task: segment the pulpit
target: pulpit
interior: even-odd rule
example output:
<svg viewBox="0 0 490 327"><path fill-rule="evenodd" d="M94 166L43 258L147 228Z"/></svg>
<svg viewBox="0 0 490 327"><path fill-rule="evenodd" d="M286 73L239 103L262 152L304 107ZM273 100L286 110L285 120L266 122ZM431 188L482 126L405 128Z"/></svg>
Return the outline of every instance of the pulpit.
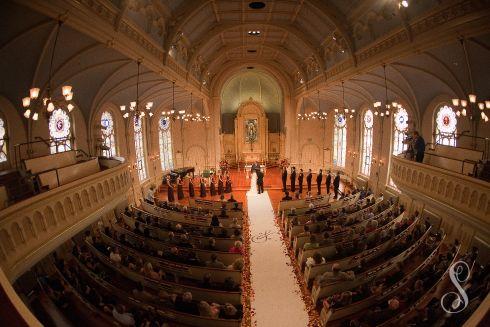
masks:
<svg viewBox="0 0 490 327"><path fill-rule="evenodd" d="M249 97L249 100L240 104L235 121L235 140L237 161L241 162L250 163L257 161L262 161L266 159L268 154L267 148L268 140L268 120L261 104Z"/></svg>

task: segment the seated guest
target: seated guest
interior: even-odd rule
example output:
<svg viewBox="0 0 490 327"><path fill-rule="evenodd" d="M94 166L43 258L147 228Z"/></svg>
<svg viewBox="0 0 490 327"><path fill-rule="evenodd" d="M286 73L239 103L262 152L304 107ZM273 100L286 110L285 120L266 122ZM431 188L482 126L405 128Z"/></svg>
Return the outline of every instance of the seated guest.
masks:
<svg viewBox="0 0 490 327"><path fill-rule="evenodd" d="M219 316L220 312L219 305L215 303L210 304L205 301L200 301L198 307L200 317L201 316L205 317L209 317L217 319Z"/></svg>
<svg viewBox="0 0 490 327"><path fill-rule="evenodd" d="M313 249L319 247L319 243L317 242L316 237L315 235L311 235L309 241L310 242L305 243L303 247L303 250L308 250Z"/></svg>
<svg viewBox="0 0 490 327"><path fill-rule="evenodd" d="M112 314L115 320L119 323L124 326L133 326L135 325L135 321L131 313L126 312L126 310L124 306L120 304L119 304L113 307Z"/></svg>
<svg viewBox="0 0 490 327"><path fill-rule="evenodd" d="M109 257L111 261L117 264L120 264L122 259L118 248L114 248L110 253Z"/></svg>
<svg viewBox="0 0 490 327"><path fill-rule="evenodd" d="M332 271L328 271L319 276L317 279L320 284L336 282L337 281L350 281L355 279L354 273L352 271L346 272L342 272L338 263L334 263L332 266Z"/></svg>
<svg viewBox="0 0 490 327"><path fill-rule="evenodd" d="M232 246L229 250L230 253L243 254L242 242L240 241L235 241L234 246Z"/></svg>
<svg viewBox="0 0 490 327"><path fill-rule="evenodd" d="M225 319L240 319L238 311L236 308L236 307L229 303L225 303L225 305L223 306L221 306L220 316Z"/></svg>
<svg viewBox="0 0 490 327"><path fill-rule="evenodd" d="M132 293L135 298L144 302L150 302L155 300L155 296L154 296L150 293L144 289L143 285L140 283L138 283L135 289L132 290Z"/></svg>
<svg viewBox="0 0 490 327"><path fill-rule="evenodd" d="M282 199L282 201L289 201L293 199L291 198L293 197L289 196L289 192L287 191L286 190L285 195Z"/></svg>
<svg viewBox="0 0 490 327"><path fill-rule="evenodd" d="M234 198L233 194L231 194L229 200L228 198L228 202L237 202Z"/></svg>
<svg viewBox="0 0 490 327"><path fill-rule="evenodd" d="M237 270L241 271L243 269L244 263L244 262L242 258L238 258L232 263L234 264L229 265L228 268L230 270Z"/></svg>
<svg viewBox="0 0 490 327"><path fill-rule="evenodd" d="M230 237L230 238L235 239L240 239L240 240L242 239L240 230L238 229L234 229L233 233Z"/></svg>
<svg viewBox="0 0 490 327"><path fill-rule="evenodd" d="M222 227L222 226L219 220L218 216L214 215L213 214L211 221L210 226L215 227Z"/></svg>
<svg viewBox="0 0 490 327"><path fill-rule="evenodd" d="M315 252L312 257L309 257L306 262L306 266L309 267L311 267L315 265L323 264L325 263L325 259L319 252Z"/></svg>
<svg viewBox="0 0 490 327"><path fill-rule="evenodd" d="M185 292L181 295L179 295L175 298L175 302L174 304L177 311L183 312L194 315L199 315L199 311L196 303L192 301L193 297L191 292Z"/></svg>
<svg viewBox="0 0 490 327"><path fill-rule="evenodd" d="M235 211L241 211L240 207L239 209L239 204L238 202L234 202L233 205L233 206L232 210Z"/></svg>
<svg viewBox="0 0 490 327"><path fill-rule="evenodd" d="M222 263L224 262L219 261L216 254L214 253L212 253L211 256L211 260L207 261L206 262L206 266L214 268L224 269L227 267Z"/></svg>
<svg viewBox="0 0 490 327"><path fill-rule="evenodd" d="M241 228L241 226L242 225L238 224L238 222L237 218L233 218L232 223L227 227L232 228Z"/></svg>

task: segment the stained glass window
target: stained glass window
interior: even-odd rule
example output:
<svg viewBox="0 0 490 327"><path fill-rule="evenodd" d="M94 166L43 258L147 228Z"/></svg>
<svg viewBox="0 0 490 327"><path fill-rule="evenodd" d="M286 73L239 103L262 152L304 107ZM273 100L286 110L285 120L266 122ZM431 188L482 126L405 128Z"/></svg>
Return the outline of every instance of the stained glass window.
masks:
<svg viewBox="0 0 490 327"><path fill-rule="evenodd" d="M403 152L407 150L408 146L404 141L406 140L406 134L408 130L408 114L406 110L402 107L395 112L394 117L394 124L393 147L393 155L398 155Z"/></svg>
<svg viewBox="0 0 490 327"><path fill-rule="evenodd" d="M49 119L49 129L51 140L51 148L50 146L51 153L56 153L71 150L71 143L70 139L71 135L71 127L70 118L66 111L59 109L55 109L52 113Z"/></svg>
<svg viewBox="0 0 490 327"><path fill-rule="evenodd" d="M5 122L1 117L0 119L0 163L2 162L6 162L7 160L7 148L6 141L7 137L6 132L6 126Z"/></svg>
<svg viewBox="0 0 490 327"><path fill-rule="evenodd" d="M101 128L102 144L103 148L102 151L102 155L107 157L111 157L116 155L115 139L114 124L113 118L110 112L104 111L101 116Z"/></svg>
<svg viewBox="0 0 490 327"><path fill-rule="evenodd" d="M439 108L436 115L436 129L435 127L436 135L436 143L451 146L456 146L457 119L455 113L451 107L446 105Z"/></svg>
<svg viewBox="0 0 490 327"><path fill-rule="evenodd" d="M362 146L362 153L361 174L366 176L370 176L370 172L372 157L373 133L373 113L371 110L367 110L364 115L363 135Z"/></svg>
<svg viewBox="0 0 490 327"><path fill-rule="evenodd" d="M335 117L334 131L333 158L333 162L334 166L341 167L345 167L346 153L346 134L347 136L346 119L343 114L337 114Z"/></svg>
<svg viewBox="0 0 490 327"><path fill-rule="evenodd" d="M173 169L172 145L171 133L170 124L170 120L162 116L159 121L159 142L160 156L162 171Z"/></svg>
<svg viewBox="0 0 490 327"><path fill-rule="evenodd" d="M147 179L146 165L145 158L144 135L143 137L144 122L143 118L139 118L135 116L134 119L134 133L135 149L136 165L138 173L139 179L141 181Z"/></svg>

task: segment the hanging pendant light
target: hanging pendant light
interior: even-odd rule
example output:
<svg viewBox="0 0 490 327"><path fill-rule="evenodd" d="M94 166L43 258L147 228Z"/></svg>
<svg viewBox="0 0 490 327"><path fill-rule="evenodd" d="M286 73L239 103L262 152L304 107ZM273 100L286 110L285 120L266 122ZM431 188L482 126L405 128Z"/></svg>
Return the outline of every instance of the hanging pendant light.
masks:
<svg viewBox="0 0 490 327"><path fill-rule="evenodd" d="M37 87L32 87L29 91L29 96L22 98L22 105L25 110L23 116L28 119L30 118L37 120L39 116L37 109L44 109L45 116L49 119L50 114L54 111L55 108L67 108L70 113L75 107L71 102L74 95L72 85L65 85L61 87L61 94L63 98L56 98L52 96L52 84L53 66L55 54L60 32L63 22L59 19L54 41L53 48L51 55L49 70L48 81L46 89L46 96L41 99L39 98L41 89ZM33 113L32 118L31 113Z"/></svg>
<svg viewBox="0 0 490 327"><path fill-rule="evenodd" d="M123 118L130 118L130 111L136 119L140 119L146 115L145 112L140 105L139 93L140 73L140 68L142 61L137 59L137 72L136 93L136 100L129 103L129 112L125 112L126 110L126 105L121 105L120 110L125 113L123 114ZM150 118L153 114L151 110L154 104L153 102L147 102L144 107L145 110L150 111L149 114Z"/></svg>

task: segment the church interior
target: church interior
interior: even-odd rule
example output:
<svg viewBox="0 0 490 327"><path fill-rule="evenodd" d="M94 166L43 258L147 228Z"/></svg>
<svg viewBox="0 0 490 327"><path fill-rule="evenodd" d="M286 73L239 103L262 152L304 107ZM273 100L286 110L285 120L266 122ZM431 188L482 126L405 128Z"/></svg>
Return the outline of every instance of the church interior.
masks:
<svg viewBox="0 0 490 327"><path fill-rule="evenodd" d="M0 326L270 327L490 326L490 0L5 0L0 2Z"/></svg>

